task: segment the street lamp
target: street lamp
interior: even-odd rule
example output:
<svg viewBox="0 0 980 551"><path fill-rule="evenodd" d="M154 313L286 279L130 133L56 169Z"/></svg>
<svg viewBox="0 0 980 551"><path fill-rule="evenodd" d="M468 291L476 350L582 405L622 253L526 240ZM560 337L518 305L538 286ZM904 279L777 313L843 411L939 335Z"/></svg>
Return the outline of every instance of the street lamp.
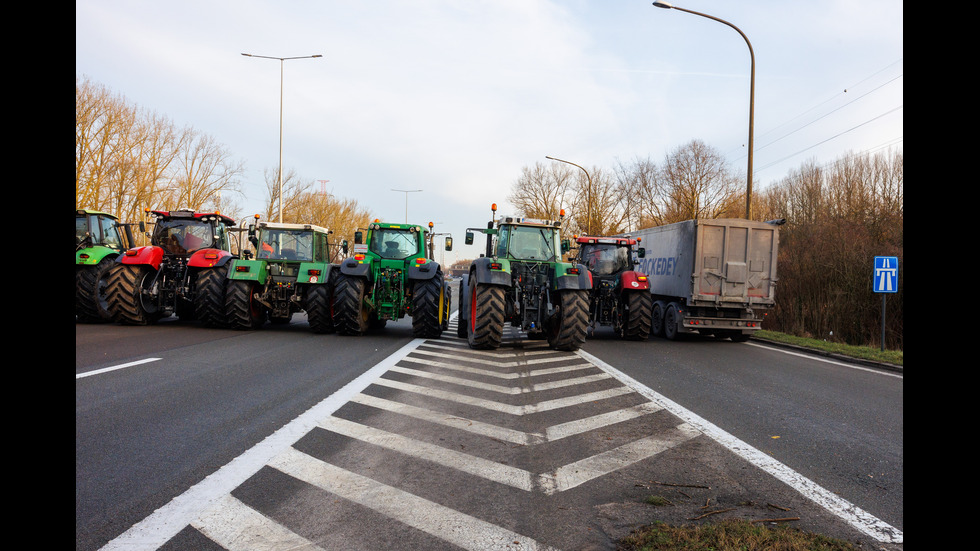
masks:
<svg viewBox="0 0 980 551"><path fill-rule="evenodd" d="M580 165L564 160L548 156L545 158L552 160L570 164L579 168L586 174L588 182L587 201L587 207L586 212L587 216L586 225L586 234L591 235L591 219L592 205L591 194L592 190L591 177L588 171Z"/></svg>
<svg viewBox="0 0 980 551"><path fill-rule="evenodd" d="M754 126L754 104L755 82L755 62L754 53L751 44L745 34L737 27L731 23L722 19L702 13L674 6L667 2L662 0L658 0L652 3L654 6L666 9L673 9L701 16L724 24L732 28L740 34L745 41L749 50L751 62L750 94L749 117L748 154L747 179L746 212L745 219L751 219L751 201L753 173L753 148Z"/></svg>
<svg viewBox="0 0 980 551"><path fill-rule="evenodd" d="M405 214L406 218L405 222L408 223L408 193L415 192L419 192L424 191L420 189L414 190L404 190L392 189L391 191L401 192L405 193Z"/></svg>
<svg viewBox="0 0 980 551"><path fill-rule="evenodd" d="M245 53L240 54L247 57L271 59L275 59L280 61L280 100L279 151L278 191L279 197L279 222L282 223L282 205L283 201L282 178L282 145L283 107L283 73L284 61L294 59L318 58L323 56L319 54L307 56L289 57L275 57L256 55Z"/></svg>

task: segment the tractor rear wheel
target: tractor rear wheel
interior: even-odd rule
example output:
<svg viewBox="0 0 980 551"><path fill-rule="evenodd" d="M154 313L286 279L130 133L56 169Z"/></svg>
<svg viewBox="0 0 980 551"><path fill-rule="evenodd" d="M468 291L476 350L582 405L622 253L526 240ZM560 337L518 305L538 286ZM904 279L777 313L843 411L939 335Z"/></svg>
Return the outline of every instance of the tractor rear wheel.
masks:
<svg viewBox="0 0 980 551"><path fill-rule="evenodd" d="M106 288L106 297L109 311L116 322L127 325L143 325L154 324L163 317L163 313L157 304L150 288L156 276L156 271L145 265L121 265L109 272Z"/></svg>
<svg viewBox="0 0 980 551"><path fill-rule="evenodd" d="M588 290L566 290L560 292L558 310L547 329L548 342L552 349L567 351L577 351L585 341L589 322L588 297Z"/></svg>
<svg viewBox="0 0 980 551"><path fill-rule="evenodd" d="M336 332L342 335L358 336L367 331L369 324L369 317L370 313L364 305L364 297L366 290L366 279L359 277L347 276L341 273L337 280L337 284L334 290L333 303L333 319Z"/></svg>
<svg viewBox="0 0 980 551"><path fill-rule="evenodd" d="M622 336L627 339L634 340L646 340L650 335L652 323L652 312L653 304L652 295L645 290L627 292L625 298L628 309L626 313Z"/></svg>
<svg viewBox="0 0 980 551"><path fill-rule="evenodd" d="M228 325L225 312L225 304L228 266L226 265L213 268L199 270L196 278L194 303L195 309L195 317L206 327L222 328Z"/></svg>
<svg viewBox="0 0 980 551"><path fill-rule="evenodd" d="M304 309L307 314L309 324L312 331L319 334L332 333L335 331L332 309L333 308L331 292L331 288L329 284L317 284L307 286Z"/></svg>
<svg viewBox="0 0 980 551"><path fill-rule="evenodd" d="M111 318L107 309L106 290L108 272L115 264L113 257L107 257L94 266L84 266L76 268L75 276L76 294L75 308L77 321L85 323L102 323L110 320Z"/></svg>
<svg viewBox="0 0 980 551"><path fill-rule="evenodd" d="M473 282L470 287L472 292L467 332L469 347L476 349L495 349L499 347L502 337L504 319L505 293L503 287Z"/></svg>
<svg viewBox="0 0 980 551"><path fill-rule="evenodd" d="M414 281L412 301L412 315L413 335L417 338L440 338L443 328L443 317L447 316L446 305L445 287L443 283L443 275L440 268L431 279Z"/></svg>
<svg viewBox="0 0 980 551"><path fill-rule="evenodd" d="M264 322L266 317L266 308L254 298L257 285L252 281L229 280L227 286L225 300L225 315L230 328L238 330L251 330L259 328Z"/></svg>

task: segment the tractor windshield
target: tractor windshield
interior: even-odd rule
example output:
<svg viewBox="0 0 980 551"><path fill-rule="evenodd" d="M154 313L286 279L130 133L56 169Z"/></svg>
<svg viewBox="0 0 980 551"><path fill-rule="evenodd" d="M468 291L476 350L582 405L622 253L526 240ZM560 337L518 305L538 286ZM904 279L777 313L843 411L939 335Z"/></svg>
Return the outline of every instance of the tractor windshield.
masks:
<svg viewBox="0 0 980 551"><path fill-rule="evenodd" d="M371 238L370 250L385 259L404 259L415 254L420 250L419 245L419 233L405 229L381 228L373 230Z"/></svg>
<svg viewBox="0 0 980 551"><path fill-rule="evenodd" d="M121 239L118 225L116 220L105 216L99 216L94 214L76 215L76 246L78 246L90 236L92 241L87 246L101 245L119 250L123 249L123 244Z"/></svg>
<svg viewBox="0 0 980 551"><path fill-rule="evenodd" d="M154 243L172 254L183 255L201 249L215 247L216 239L215 234L216 230L211 223L195 219L161 219L157 223L153 239Z"/></svg>
<svg viewBox="0 0 980 551"><path fill-rule="evenodd" d="M556 261L555 240L555 231L552 227L516 226L501 226L498 242L498 256L503 256L505 252L515 259L523 260Z"/></svg>
<svg viewBox="0 0 980 551"><path fill-rule="evenodd" d="M258 258L267 259L313 261L313 231L291 230L266 230L262 232L261 240L258 246Z"/></svg>
<svg viewBox="0 0 980 551"><path fill-rule="evenodd" d="M629 260L630 248L611 244L583 244L580 254L581 261L591 271L597 275L610 275L629 268Z"/></svg>

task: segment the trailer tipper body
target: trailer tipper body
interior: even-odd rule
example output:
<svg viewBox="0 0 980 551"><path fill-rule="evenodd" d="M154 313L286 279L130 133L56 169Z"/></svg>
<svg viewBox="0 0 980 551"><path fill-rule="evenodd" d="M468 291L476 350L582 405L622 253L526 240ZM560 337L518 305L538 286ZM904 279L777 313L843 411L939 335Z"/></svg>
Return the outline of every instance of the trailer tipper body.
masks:
<svg viewBox="0 0 980 551"><path fill-rule="evenodd" d="M775 305L776 270L778 247L778 223L753 221L742 219L712 219L708 220L692 220L631 232L631 237L640 238L645 254L639 261L639 269L648 275L653 302L652 333L672 340L680 334L693 332L741 341L747 340L760 326L769 309Z"/></svg>

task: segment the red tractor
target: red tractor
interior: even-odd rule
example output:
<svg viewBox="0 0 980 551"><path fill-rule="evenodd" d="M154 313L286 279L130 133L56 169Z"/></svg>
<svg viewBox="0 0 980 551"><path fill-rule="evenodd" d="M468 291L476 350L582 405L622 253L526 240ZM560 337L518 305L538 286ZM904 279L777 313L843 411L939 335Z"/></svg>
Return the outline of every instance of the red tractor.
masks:
<svg viewBox="0 0 980 551"><path fill-rule="evenodd" d="M224 324L224 290L226 286L228 263L232 256L227 228L234 225L234 220L218 213L199 213L188 210L148 211L155 219L150 246L133 247L119 256L107 279L106 298L112 319L125 325L147 325L174 314L184 320L200 320L204 326L218 327ZM140 222L141 233L146 231L144 223Z"/></svg>
<svg viewBox="0 0 980 551"><path fill-rule="evenodd" d="M592 276L592 286L589 304L590 325L610 325L620 337L633 340L646 340L650 334L652 318L652 296L647 275L636 270L633 248L639 240L628 237L605 237L581 236L576 239L578 249L575 261L587 267ZM644 257L644 249L639 247L636 253L638 257Z"/></svg>

